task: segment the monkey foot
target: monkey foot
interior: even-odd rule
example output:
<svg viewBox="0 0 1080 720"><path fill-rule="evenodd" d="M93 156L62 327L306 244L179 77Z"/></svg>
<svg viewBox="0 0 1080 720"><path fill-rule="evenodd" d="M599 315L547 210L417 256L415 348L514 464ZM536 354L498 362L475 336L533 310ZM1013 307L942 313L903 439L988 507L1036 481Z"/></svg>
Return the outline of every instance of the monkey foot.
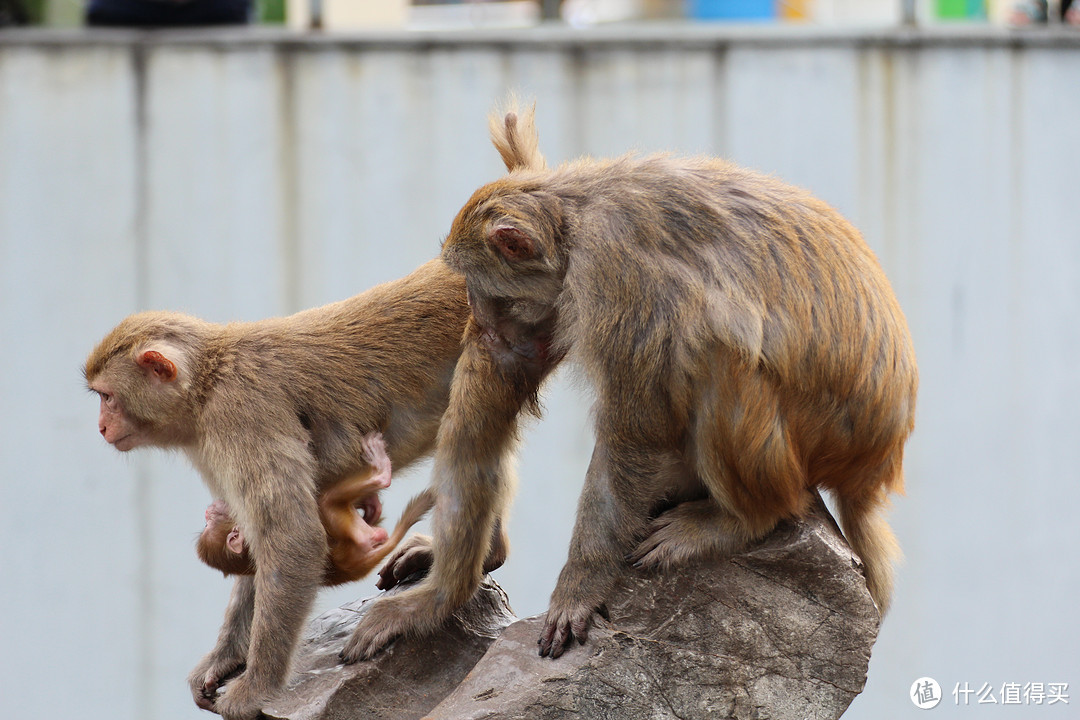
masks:
<svg viewBox="0 0 1080 720"><path fill-rule="evenodd" d="M374 432L365 436L361 442L362 450L366 461L371 465L373 473L370 480L383 489L388 488L391 484L391 462L386 450L385 440L380 432Z"/></svg>
<svg viewBox="0 0 1080 720"><path fill-rule="evenodd" d="M414 535L399 547L379 571L379 578L375 586L381 590L388 590L415 573L421 572L425 573L430 569L433 559L433 555L430 538L423 535Z"/></svg>
<svg viewBox="0 0 1080 720"><path fill-rule="evenodd" d="M370 659L408 629L409 624L402 612L397 601L400 596L389 598L383 597L374 603L346 643L339 655L340 659L347 664Z"/></svg>
<svg viewBox="0 0 1080 720"><path fill-rule="evenodd" d="M583 645L587 642L589 628L593 625L593 614L598 614L606 620L610 621L608 610L604 602L594 607L583 604L577 604L571 607L559 609L555 607L550 608L545 619L544 627L538 640L540 657L548 656L553 659L561 656L565 650L572 646L574 640Z"/></svg>

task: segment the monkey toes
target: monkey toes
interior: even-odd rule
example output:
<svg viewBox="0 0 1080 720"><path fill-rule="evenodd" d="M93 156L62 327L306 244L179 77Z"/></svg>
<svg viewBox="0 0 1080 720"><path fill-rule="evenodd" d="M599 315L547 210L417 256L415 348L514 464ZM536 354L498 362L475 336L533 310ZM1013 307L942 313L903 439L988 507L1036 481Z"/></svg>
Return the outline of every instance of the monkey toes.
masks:
<svg viewBox="0 0 1080 720"><path fill-rule="evenodd" d="M709 500L683 502L658 516L650 525L650 533L626 558L634 567L666 570L699 557L722 555L737 549L740 543L730 532L730 520L715 503Z"/></svg>
<svg viewBox="0 0 1080 720"><path fill-rule="evenodd" d="M401 605L402 594L394 597L384 597L373 603L339 654L340 659L347 664L370 659L410 627L407 609Z"/></svg>
<svg viewBox="0 0 1080 720"><path fill-rule="evenodd" d="M538 640L540 657L548 656L553 659L561 656L565 650L572 646L574 640L583 645L587 641L589 629L593 622L593 614L598 614L606 620L611 620L606 606L602 602L596 607L591 607L586 604L578 604L568 608L558 609L551 607L547 614L544 627Z"/></svg>
<svg viewBox="0 0 1080 720"><path fill-rule="evenodd" d="M433 554L430 537L422 535L414 535L397 549L379 571L379 579L376 583L376 587L381 590L388 590L396 586L403 580L416 573L426 573L430 568L433 561Z"/></svg>
<svg viewBox="0 0 1080 720"><path fill-rule="evenodd" d="M361 445L365 458L372 467L373 473L370 480L383 489L390 487L392 470L390 459L386 450L385 440L380 432L376 432L366 435L362 440Z"/></svg>
<svg viewBox="0 0 1080 720"><path fill-rule="evenodd" d="M650 534L643 540L627 558L627 561L637 568L660 569L667 569L689 560L695 554L693 547L685 541L685 532L678 520L662 515L652 525Z"/></svg>

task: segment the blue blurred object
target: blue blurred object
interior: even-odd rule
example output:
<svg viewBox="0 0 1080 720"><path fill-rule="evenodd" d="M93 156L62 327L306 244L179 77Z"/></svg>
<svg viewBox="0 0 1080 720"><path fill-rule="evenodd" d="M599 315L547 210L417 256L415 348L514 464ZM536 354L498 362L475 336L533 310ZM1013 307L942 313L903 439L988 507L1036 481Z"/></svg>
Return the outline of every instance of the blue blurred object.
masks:
<svg viewBox="0 0 1080 720"><path fill-rule="evenodd" d="M775 19L776 15L775 0L690 0L689 7L689 15L695 19L738 20L762 21Z"/></svg>

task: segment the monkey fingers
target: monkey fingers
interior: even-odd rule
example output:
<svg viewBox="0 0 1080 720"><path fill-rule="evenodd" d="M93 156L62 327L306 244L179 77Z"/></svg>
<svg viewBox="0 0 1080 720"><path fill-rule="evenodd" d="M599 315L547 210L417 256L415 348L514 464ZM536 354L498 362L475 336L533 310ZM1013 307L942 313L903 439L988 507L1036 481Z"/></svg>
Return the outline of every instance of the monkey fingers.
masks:
<svg viewBox="0 0 1080 720"><path fill-rule="evenodd" d="M207 508L204 514L206 524L218 522L224 522L233 523L234 521L227 505L222 499L214 499Z"/></svg>
<svg viewBox="0 0 1080 720"><path fill-rule="evenodd" d="M611 620L606 605L600 602L595 608L581 603L568 608L556 609L553 603L546 616L545 623L538 641L540 657L548 656L554 659L560 657L566 649L572 646L574 639L584 646L595 614L599 614L606 620Z"/></svg>
<svg viewBox="0 0 1080 720"><path fill-rule="evenodd" d="M193 671L189 679L193 698L197 706L204 710L214 711L218 694L224 684L244 672L246 665L244 659L217 660L208 658Z"/></svg>
<svg viewBox="0 0 1080 720"><path fill-rule="evenodd" d="M379 571L379 579L375 585L381 590L389 590L411 575L421 572L426 573L430 568L433 561L433 555L430 536L416 534L411 537L399 547Z"/></svg>

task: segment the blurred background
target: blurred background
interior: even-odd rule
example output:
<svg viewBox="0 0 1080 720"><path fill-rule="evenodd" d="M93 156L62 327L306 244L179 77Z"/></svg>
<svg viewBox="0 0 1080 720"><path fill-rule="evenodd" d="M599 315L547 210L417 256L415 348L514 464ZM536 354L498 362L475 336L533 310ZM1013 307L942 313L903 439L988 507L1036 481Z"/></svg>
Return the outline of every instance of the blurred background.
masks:
<svg viewBox="0 0 1080 720"><path fill-rule="evenodd" d="M943 687L939 717L1075 718L1080 700L1080 626L1074 604L1080 585L1080 125L1080 33L1062 3L861 0L741 1L582 0L481 3L264 0L209 7L233 13L230 27L144 31L129 27L162 4L141 0L0 0L0 105L0 717L20 719L196 718L185 675L215 639L231 583L197 562L193 548L210 495L182 456L159 452L115 453L96 433L97 399L83 388L80 365L97 340L128 313L151 308L181 309L216 321L259 319L333 301L404 274L436 254L453 216L476 187L504 173L486 134L486 113L511 90L536 100L541 147L550 162L636 150L718 154L809 188L855 221L882 261L909 319L922 371L917 426L908 448L907 495L896 500L891 518L906 553L894 605L875 647L866 688L845 717L867 719L915 716L911 683L928 675ZM509 563L495 574L520 617L543 612L568 545L577 496L591 450L587 393L567 367L546 390L546 419L531 423L522 448ZM428 479L427 465L397 476L384 504L390 518ZM319 612L376 591L367 580L320 595Z"/></svg>

